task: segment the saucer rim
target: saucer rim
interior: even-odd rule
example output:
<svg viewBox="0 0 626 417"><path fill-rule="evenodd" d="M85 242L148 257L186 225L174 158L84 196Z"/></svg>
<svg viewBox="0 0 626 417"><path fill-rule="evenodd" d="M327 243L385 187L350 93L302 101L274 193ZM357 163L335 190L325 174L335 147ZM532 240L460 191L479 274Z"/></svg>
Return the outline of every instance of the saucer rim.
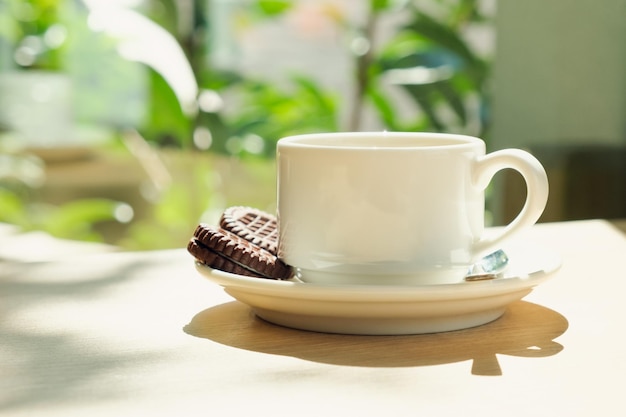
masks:
<svg viewBox="0 0 626 417"><path fill-rule="evenodd" d="M223 287L224 292L240 302L249 306L255 315L267 321L281 326L302 330L326 333L369 335L411 335L461 330L486 324L501 317L511 303L521 300L560 269L562 262L561 256L555 252L534 246L522 248L520 252L505 248L510 260L510 271L505 271L502 278L486 281L420 286L344 285L320 284L247 277L219 271L196 262L196 269L203 277Z"/></svg>
<svg viewBox="0 0 626 417"><path fill-rule="evenodd" d="M277 280L244 276L214 269L198 261L194 262L196 270L205 278L227 289L231 287L250 292L271 294L276 297L279 292L290 298L328 300L353 299L357 298L362 301L374 301L386 302L390 300L419 302L420 301L447 300L488 297L527 289L531 289L547 280L562 267L561 257L554 250L534 247L531 251L548 253L551 264L523 273L507 270L498 278L482 281L424 285L364 285L307 283L295 279L285 280ZM530 249L526 247L522 249L516 249L504 248L510 259L514 262L518 252Z"/></svg>

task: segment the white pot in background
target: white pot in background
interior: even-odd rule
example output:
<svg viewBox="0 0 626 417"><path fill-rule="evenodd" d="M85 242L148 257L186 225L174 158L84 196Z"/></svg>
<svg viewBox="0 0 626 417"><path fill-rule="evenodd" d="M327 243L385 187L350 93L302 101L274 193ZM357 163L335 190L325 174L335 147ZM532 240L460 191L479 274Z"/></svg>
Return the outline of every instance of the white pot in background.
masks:
<svg viewBox="0 0 626 417"><path fill-rule="evenodd" d="M71 80L66 74L42 71L16 71L12 72L0 73L0 123L11 129L25 147L52 147L65 146L74 142L73 133L72 89Z"/></svg>

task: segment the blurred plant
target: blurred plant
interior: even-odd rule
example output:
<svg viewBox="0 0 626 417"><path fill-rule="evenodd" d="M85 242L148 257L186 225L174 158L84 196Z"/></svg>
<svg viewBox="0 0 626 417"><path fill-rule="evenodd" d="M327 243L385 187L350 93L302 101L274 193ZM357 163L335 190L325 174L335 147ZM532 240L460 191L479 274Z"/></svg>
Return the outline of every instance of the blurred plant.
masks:
<svg viewBox="0 0 626 417"><path fill-rule="evenodd" d="M0 165L0 222L7 222L18 226L24 231L41 230L59 237L79 240L102 241L102 236L94 230L94 225L104 222L118 222L123 203L105 199L81 199L58 205L49 204L39 201L35 193L45 180L44 164L40 159L25 152L15 152L15 143L10 140L11 129L7 126L0 126ZM3 58L0 62L0 70L35 70L58 71L63 69L64 50L68 36L68 30L63 22L62 9L65 2L61 0L0 0L0 49ZM5 138L9 140L5 146Z"/></svg>
<svg viewBox="0 0 626 417"><path fill-rule="evenodd" d="M64 0L0 0L0 7L12 11L13 19L0 12L0 38L9 39L17 48L40 44L29 67L59 67L60 46L81 50L83 65L112 65L107 58L97 57L80 40L95 41L127 60L144 64L148 77L145 117L138 122L111 123L120 131L132 127L152 145L162 151L166 147L195 151L183 169L191 176L162 191L149 218L131 226L123 245L137 249L176 246L188 236L190 224L207 208L244 201L222 201L218 195L220 178L213 178L216 158L194 159L197 155L222 154L253 165L263 159L266 167L253 172L268 174L267 163L274 155L276 140L286 135L318 131L362 130L367 118L374 117L380 129L400 131L451 131L478 135L486 139L489 124L488 59L480 55L468 39L467 32L475 26L489 23L489 17L481 12L480 0L371 0L364 2L365 16L353 16L341 8L340 2L323 1L306 3L324 17L315 21L300 2L281 0L240 0L241 11L250 24L280 22L299 16L298 27L303 30L331 30L336 32L353 64L349 78L353 92L345 98L330 90L312 72L281 74L281 84L250 76L236 69L215 65L208 33L215 22L211 0L145 0L137 10L112 7L104 2L82 0L87 9L78 10L80 3L72 2L74 24L68 28L92 31L59 43L66 27L57 26L58 7ZM25 192L0 184L0 221L18 222L28 229L40 227L52 231L59 224L70 234L92 238L90 228L79 226L114 218L120 203L100 200L71 204L65 208L29 204ZM125 90L124 103L141 103L144 97ZM47 46L45 37L56 32L58 41ZM123 78L123 70L117 68L113 79ZM392 34L381 31L391 23ZM85 22L78 24L76 17L84 18ZM271 185L271 177L262 181Z"/></svg>
<svg viewBox="0 0 626 417"><path fill-rule="evenodd" d="M17 194L0 187L0 205L3 209L0 215L0 221L16 225L24 231L38 230L46 232L56 237L75 240L100 242L104 240L103 236L95 230L94 225L106 222L117 222L115 213L123 203L118 203L108 199L85 199L77 200L61 205L53 205L40 203L29 204Z"/></svg>
<svg viewBox="0 0 626 417"><path fill-rule="evenodd" d="M4 39L12 53L13 62L21 69L31 69L58 70L62 67L62 50L68 34L66 27L61 22L60 7L64 0L0 0L0 38Z"/></svg>
<svg viewBox="0 0 626 417"><path fill-rule="evenodd" d="M122 203L106 199L80 199L60 205L55 205L39 202L32 198L32 191L37 189L42 184L44 177L43 165L40 160L32 156L6 154L0 154L0 222L5 222L19 226L23 231L42 230L58 237L78 240L95 241L103 241L102 236L94 230L94 225L103 222L124 220L124 210L129 209Z"/></svg>
<svg viewBox="0 0 626 417"><path fill-rule="evenodd" d="M285 75L291 82L291 89L281 89L270 82L252 79L239 73L215 68L211 63L211 53L206 34L211 24L205 7L211 2L195 1L186 18L181 18L182 11L173 0L153 0L148 13L174 36L183 48L199 86L199 107L191 122L173 99L169 84L157 73L152 73L151 117L141 131L149 140L186 146L193 142L197 148L228 154L239 154L251 149L269 157L273 155L276 140L284 135L314 131L360 130L367 106L373 109L383 129L407 131L453 131L486 136L489 123L488 61L480 56L466 38L471 26L488 22L488 18L480 12L479 0L424 1L370 0L366 19L360 24L331 3L319 6L347 41L346 52L352 55L354 62L354 94L347 99L325 90L314 74ZM297 7L299 2L275 0L254 0L246 2L250 20L280 20ZM403 16L391 39L380 39L379 23L390 16ZM225 112L223 103L224 95L238 99L239 111ZM394 96L400 90L414 108L402 109ZM340 110L350 107L346 126L339 126ZM183 137L173 134L174 129L184 133Z"/></svg>
<svg viewBox="0 0 626 417"><path fill-rule="evenodd" d="M168 83L158 72L151 72L151 110L148 124L139 129L148 140L161 144L169 144L241 157L252 155L270 158L274 155L275 143L280 137L299 133L361 129L365 115L376 114L382 129L402 131L452 131L487 136L489 98L487 88L489 65L469 42L466 35L469 28L489 20L479 12L478 0L416 1L370 0L367 17L361 23L329 2L317 6L320 13L325 14L324 30L333 24L345 42L345 51L353 58L353 94L347 98L325 89L314 73L285 74L280 85L213 65L211 51L206 34L212 24L204 7L211 2L193 1L194 7L186 18L173 0L151 1L154 8L150 15L174 36L183 49L198 85L198 110L190 120L176 101ZM252 22L267 22L288 18L299 2L273 0L250 0L245 12ZM188 195L180 189L174 199L169 191L165 196L177 210L157 209L155 215L164 226L168 212L174 216L174 223L180 222L181 202L193 201L194 192L191 188ZM379 25L393 15L399 22L390 38L380 39ZM131 230L135 240L151 242L148 223ZM198 178L195 183L205 190L218 191ZM172 134L174 125L187 134L183 137ZM341 114L347 114L345 127L340 124ZM405 97L401 105L396 98L400 93ZM309 25L321 24L309 21Z"/></svg>
<svg viewBox="0 0 626 417"><path fill-rule="evenodd" d="M488 86L489 62L479 54L467 39L468 30L474 25L488 23L488 18L480 12L479 0L459 0L438 3L440 13L428 13L416 3L408 3L404 6L408 17L406 23L400 26L395 35L381 50L378 55L365 54L358 59L359 99L367 97L374 103L386 125L393 130L421 130L456 131L478 135L485 138L489 124L488 112L489 102ZM422 118L408 124L402 122L382 87L385 82L402 88L421 111ZM376 20L376 16L389 8L392 1L373 0L372 13L365 31L369 33Z"/></svg>

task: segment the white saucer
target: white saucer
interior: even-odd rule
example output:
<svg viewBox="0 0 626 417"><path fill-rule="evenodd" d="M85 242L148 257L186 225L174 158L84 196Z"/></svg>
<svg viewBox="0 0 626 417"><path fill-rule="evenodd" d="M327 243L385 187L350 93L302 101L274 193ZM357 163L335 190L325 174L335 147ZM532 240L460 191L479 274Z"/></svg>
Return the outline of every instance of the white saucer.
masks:
<svg viewBox="0 0 626 417"><path fill-rule="evenodd" d="M522 299L537 285L545 281L561 267L560 257L552 251L529 245L504 248L510 260L506 271L499 278L492 280L439 285L402 286L326 285L246 277L221 271L196 263L196 269L200 274L223 287L228 294L251 307L256 315L272 323L299 329L331 333L377 335L391 335L431 333L464 329L488 323L500 317L510 303Z"/></svg>

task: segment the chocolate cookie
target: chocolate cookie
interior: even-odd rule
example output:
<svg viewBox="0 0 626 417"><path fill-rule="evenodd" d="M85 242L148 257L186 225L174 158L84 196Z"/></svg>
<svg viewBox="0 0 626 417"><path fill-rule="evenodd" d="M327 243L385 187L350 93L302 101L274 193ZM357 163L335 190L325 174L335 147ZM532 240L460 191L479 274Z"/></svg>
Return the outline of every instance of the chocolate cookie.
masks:
<svg viewBox="0 0 626 417"><path fill-rule="evenodd" d="M226 209L223 213L219 221L220 227L233 233L269 251L275 255L277 251L278 234L277 227L277 219L272 215L257 209L249 207L235 206Z"/></svg>
<svg viewBox="0 0 626 417"><path fill-rule="evenodd" d="M269 251L231 232L204 224L198 224L193 236L188 243L187 250L200 262L212 268L241 275L274 279L289 279L292 273L292 268L284 263Z"/></svg>

